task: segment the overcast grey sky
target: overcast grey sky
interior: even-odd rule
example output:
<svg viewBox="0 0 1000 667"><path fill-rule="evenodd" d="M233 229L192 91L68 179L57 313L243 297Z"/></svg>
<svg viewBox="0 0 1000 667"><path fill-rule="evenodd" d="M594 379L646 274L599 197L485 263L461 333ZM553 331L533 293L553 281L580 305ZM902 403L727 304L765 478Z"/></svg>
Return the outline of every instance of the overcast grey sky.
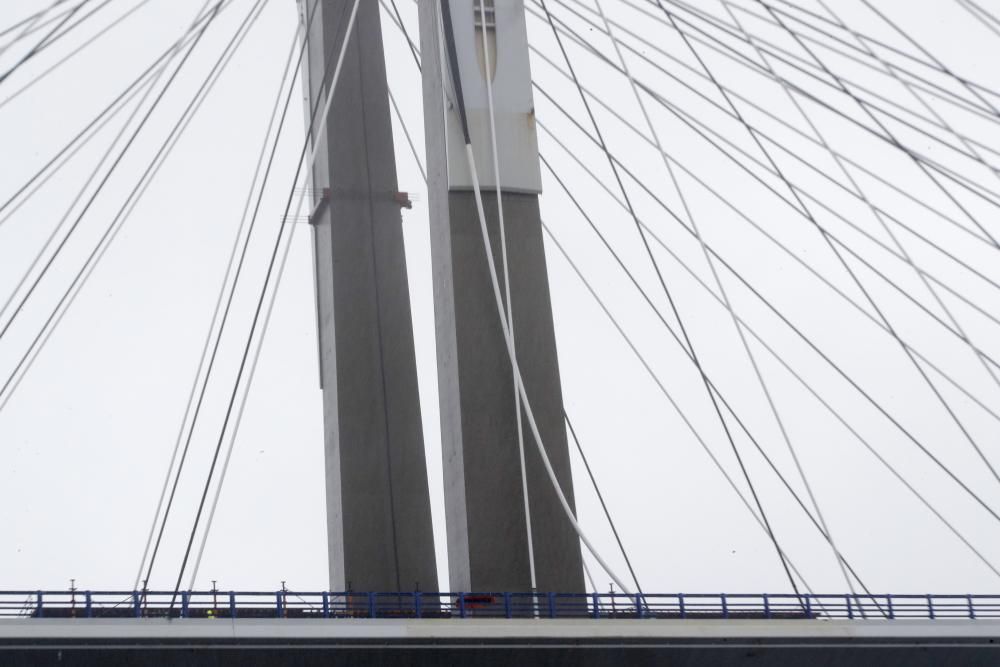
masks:
<svg viewBox="0 0 1000 667"><path fill-rule="evenodd" d="M62 587L72 578L87 588L128 587L132 584L289 49L297 35L294 0L272 0L0 416L0 589ZM769 542L555 246L546 245L565 400L645 591L783 591L788 588ZM304 228L296 234L198 582L230 588L323 588L327 580L322 430L309 240ZM687 175L680 186L707 242L991 506L1000 508L1000 487L894 340L740 218L742 211L859 304L864 298L811 223L741 171L667 110L646 99L666 152L734 203L729 209ZM996 591L998 579L754 340L750 341L820 505L843 552L871 589L905 592ZM0 203L5 200L187 28L203 0L113 0L89 22L0 82ZM988 559L1000 564L1000 527L725 270L719 269L735 310ZM543 218L741 489L745 486L696 372L550 175L544 171ZM234 0L215 22L0 346L0 383L11 372L252 4ZM298 87L234 310L152 585L172 585L228 397L304 134ZM1000 263L968 219L906 156L835 114L804 102L809 118L835 150L899 187L896 192L855 168L850 172L871 201L997 283ZM799 493L804 489L727 313L660 247L654 251L709 376ZM1000 388L969 348L852 256L848 260L901 336L979 400L980 406L930 369L928 374L987 457L1000 466L1000 418ZM416 205L403 215L440 578L447 582L426 190L398 123L396 141L400 188L415 194ZM953 71L992 90L1000 90L999 39L955 0L876 0L879 7ZM129 106L14 215L0 223L0 299L5 302L130 112ZM890 223L915 263L959 294L939 290L945 305L982 352L1000 360L1000 290ZM829 549L735 426L731 426L779 539L814 591L846 589ZM542 130L539 145L664 314L670 310L628 215ZM674 62L620 32L624 40L717 103L726 105L684 43L644 0L600 0L610 18L677 58ZM840 74L923 116L936 112L960 133L1000 151L999 125L925 95L930 111L894 80L822 49L816 51ZM912 268L808 198L817 220L939 318L947 317ZM738 123L631 53L631 71L671 102L765 164L765 157ZM610 148L682 218L680 201L658 154L610 114L594 105ZM696 42L698 53L724 85L813 137L783 89ZM783 172L818 200L888 247L894 243L867 206L768 144ZM382 16L390 84L423 159L419 74L397 28ZM577 92L548 61L563 66L550 31L527 0L534 79L587 128ZM630 180L626 183L640 218L714 290L716 286L698 243ZM581 80L643 133L647 132L627 80L566 41ZM606 159L536 90L537 118L617 195ZM1000 184L989 169L882 117L905 143L995 192ZM829 154L740 101L745 118L842 184L848 183ZM616 569L625 569L579 461L573 459L580 521ZM856 0L829 0L826 4L849 25L908 52L916 50ZM568 6L597 21L593 0L548 0L549 7L614 61L611 44L567 10ZM808 57L788 36L745 13L762 11L752 0L733 0L744 26L799 56ZM141 3L134 14L33 87L4 101L96 31ZM778 63L778 70L861 123L871 121L848 99ZM998 209L953 187L954 196L994 235L1000 235ZM0 2L0 29L46 5L38 0ZM719 0L689 0L721 20L732 21ZM416 38L415 3L397 0L407 27ZM0 72L14 65L25 51L20 44L0 54ZM933 82L971 100L966 88L921 68ZM954 226L905 197L920 197L958 221ZM784 197L781 179L750 167ZM1000 153L980 148L985 160L1000 165ZM825 11L815 0L797 0L813 12ZM608 580L590 560L599 588ZM1000 2L979 0L999 15ZM960 151L966 146L938 131Z"/></svg>

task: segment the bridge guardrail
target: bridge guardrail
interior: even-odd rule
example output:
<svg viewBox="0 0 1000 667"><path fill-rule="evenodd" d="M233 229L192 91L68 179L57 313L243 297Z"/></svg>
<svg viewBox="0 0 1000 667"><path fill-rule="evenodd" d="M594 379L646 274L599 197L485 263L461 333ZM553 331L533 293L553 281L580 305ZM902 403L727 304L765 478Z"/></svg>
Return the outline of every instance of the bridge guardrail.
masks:
<svg viewBox="0 0 1000 667"><path fill-rule="evenodd" d="M839 594L817 595L770 594L652 594L632 595L617 593L400 592L260 591L127 591L45 590L41 591L0 591L0 618L288 618L313 619L360 618L441 618L684 619L971 619L1000 619L1000 595L964 594L949 595L931 594Z"/></svg>

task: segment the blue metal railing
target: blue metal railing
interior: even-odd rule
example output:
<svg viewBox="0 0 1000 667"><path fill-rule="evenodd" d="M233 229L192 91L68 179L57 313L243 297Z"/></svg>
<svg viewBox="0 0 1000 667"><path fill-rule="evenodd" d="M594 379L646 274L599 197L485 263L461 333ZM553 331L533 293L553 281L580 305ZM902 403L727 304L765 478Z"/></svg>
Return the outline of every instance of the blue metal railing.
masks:
<svg viewBox="0 0 1000 667"><path fill-rule="evenodd" d="M356 592L240 591L87 591L0 591L0 617L69 618L287 618L312 619L359 618L434 618L699 619L981 619L1000 618L1000 595L900 595L682 594L646 594L639 596L616 593L449 593L427 592L397 593Z"/></svg>

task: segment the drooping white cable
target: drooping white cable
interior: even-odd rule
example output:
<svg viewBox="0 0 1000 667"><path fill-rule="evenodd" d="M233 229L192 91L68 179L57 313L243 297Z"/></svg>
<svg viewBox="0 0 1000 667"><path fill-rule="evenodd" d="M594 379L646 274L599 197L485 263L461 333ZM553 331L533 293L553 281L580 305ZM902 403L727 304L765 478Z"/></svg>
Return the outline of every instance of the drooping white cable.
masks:
<svg viewBox="0 0 1000 667"><path fill-rule="evenodd" d="M697 239L715 282L731 316L735 328L784 441L806 490L841 573L850 591L855 592L853 583L846 569L843 557L836 544L823 514L779 412L743 330L733 312L727 291L718 273L716 265L707 248L696 219L691 211L671 163L664 149L658 132L649 114L627 61L623 56L619 42L614 33L600 0L594 0L595 4L623 71L628 79L633 93L653 140L666 168L675 191L678 195L686 216Z"/></svg>
<svg viewBox="0 0 1000 667"><path fill-rule="evenodd" d="M493 89L492 67L488 37L485 0L477 0L479 5L484 65L484 77L487 96L490 127L492 157L494 177L496 182L496 194L501 250L501 257L504 280L507 323L511 338L510 342L512 353L516 355L516 343L514 329L506 232L500 172ZM514 396L519 459L527 541L531 590L535 591L537 586L531 515L526 470L523 427L520 395L515 387Z"/></svg>
<svg viewBox="0 0 1000 667"><path fill-rule="evenodd" d="M292 221L292 230L289 234L275 277L275 284L262 323L261 331L243 390L236 416L231 432L226 454L217 485L190 579L189 590L193 589L215 514L236 441L243 414L278 291L295 231L295 225ZM318 117L320 125L310 145L315 146L324 138L327 126L326 122L339 80L348 45L352 36L360 1L355 0L346 30L344 39L322 111ZM294 214L289 220L294 221L300 213L303 202L309 189L304 186L301 190ZM306 167L302 173L307 174L312 172L318 151L309 149ZM282 221L282 225L290 223Z"/></svg>
<svg viewBox="0 0 1000 667"><path fill-rule="evenodd" d="M567 500L552 466L538 428L513 347L511 333L506 321L497 271L492 252L473 147L470 143L466 143L465 148L472 181L474 194L497 310L513 371L516 388L520 395L526 417L541 459L554 490L569 522L583 543L605 571L624 592L631 594L630 590L603 558L586 535L576 518L572 509Z"/></svg>

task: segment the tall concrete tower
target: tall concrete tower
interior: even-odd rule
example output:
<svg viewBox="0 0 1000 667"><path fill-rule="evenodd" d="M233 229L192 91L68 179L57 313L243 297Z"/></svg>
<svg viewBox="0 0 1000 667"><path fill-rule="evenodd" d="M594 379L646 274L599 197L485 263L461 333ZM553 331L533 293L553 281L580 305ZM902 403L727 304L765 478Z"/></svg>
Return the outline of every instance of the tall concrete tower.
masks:
<svg viewBox="0 0 1000 667"><path fill-rule="evenodd" d="M316 193L313 217L319 338L324 411L330 582L332 590L389 591L438 590L408 288L400 212L402 198L398 190L378 2L361 0L353 36L345 35L354 0L299 0L303 20L317 12L308 25L308 96L310 105L322 107L335 64L345 39L349 39L340 79L328 117L323 139L313 146L317 154L312 179Z"/></svg>
<svg viewBox="0 0 1000 667"><path fill-rule="evenodd" d="M531 588L527 522L523 498L515 397L512 370L496 305L477 212L456 95L447 63L441 0L419 0L435 308L450 573L452 590L527 591ZM571 505L573 490L538 201L541 185L523 0L486 1L486 22L481 21L480 0L453 0L450 4L452 33L496 264L502 266L496 188L502 193L510 274L511 309L518 362L538 425L556 474ZM524 444L534 561L539 591L584 591L580 543L545 472L529 431L525 431ZM493 82L499 150L499 173L494 173L487 91L489 79Z"/></svg>

